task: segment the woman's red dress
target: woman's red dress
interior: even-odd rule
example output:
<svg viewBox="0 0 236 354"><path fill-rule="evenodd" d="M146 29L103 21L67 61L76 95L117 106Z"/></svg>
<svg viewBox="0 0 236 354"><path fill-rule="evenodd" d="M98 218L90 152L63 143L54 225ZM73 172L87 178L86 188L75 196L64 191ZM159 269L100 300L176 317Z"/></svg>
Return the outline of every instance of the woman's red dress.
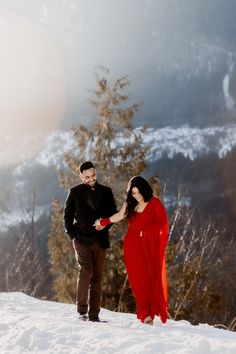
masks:
<svg viewBox="0 0 236 354"><path fill-rule="evenodd" d="M168 223L166 211L164 207L158 198L152 197L142 212L136 212L129 220L129 225L127 233L124 240L124 258L131 288L136 299L137 307L137 317L143 322L147 316L151 316L153 320L155 315L158 315L164 324L167 320L168 310L167 285L165 259L165 253L168 237Z"/></svg>

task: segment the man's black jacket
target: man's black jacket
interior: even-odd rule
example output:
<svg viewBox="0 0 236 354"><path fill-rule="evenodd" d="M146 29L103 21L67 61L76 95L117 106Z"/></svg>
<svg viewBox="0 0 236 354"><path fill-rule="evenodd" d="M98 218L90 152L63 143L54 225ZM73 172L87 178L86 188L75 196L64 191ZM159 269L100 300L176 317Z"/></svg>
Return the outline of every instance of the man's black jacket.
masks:
<svg viewBox="0 0 236 354"><path fill-rule="evenodd" d="M108 231L109 227L106 227L102 230L96 230L93 225L96 219L101 218L106 218L117 212L116 206L112 192L110 188L97 183L94 191L83 183L73 187L69 190L64 209L64 223L65 231L70 239L78 238L81 242L89 244L96 241L102 248L109 248L109 242Z"/></svg>

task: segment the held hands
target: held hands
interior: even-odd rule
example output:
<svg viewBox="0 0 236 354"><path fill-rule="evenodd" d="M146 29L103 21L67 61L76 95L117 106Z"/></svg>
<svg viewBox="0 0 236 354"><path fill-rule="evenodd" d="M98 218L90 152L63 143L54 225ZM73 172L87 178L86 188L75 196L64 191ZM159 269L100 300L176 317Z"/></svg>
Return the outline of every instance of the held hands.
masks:
<svg viewBox="0 0 236 354"><path fill-rule="evenodd" d="M93 226L97 229L95 230L101 230L106 226L110 224L111 224L111 222L110 218L100 219L102 218L98 219L97 219L94 224Z"/></svg>
<svg viewBox="0 0 236 354"><path fill-rule="evenodd" d="M97 219L94 224L93 226L94 226L96 230L101 230L106 226L102 226L100 223L100 220L102 219Z"/></svg>

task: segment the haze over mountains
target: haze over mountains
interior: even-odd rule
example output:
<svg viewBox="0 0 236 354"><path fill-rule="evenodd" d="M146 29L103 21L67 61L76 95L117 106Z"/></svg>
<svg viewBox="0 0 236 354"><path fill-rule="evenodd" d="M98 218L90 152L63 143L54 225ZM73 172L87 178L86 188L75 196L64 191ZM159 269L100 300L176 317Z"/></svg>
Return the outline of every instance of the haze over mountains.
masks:
<svg viewBox="0 0 236 354"><path fill-rule="evenodd" d="M143 101L143 106L137 117L137 125L146 123L155 127L162 127L168 125L178 126L184 124L201 127L224 124L228 122L235 122L236 77L235 62L235 34L236 27L233 13L236 11L236 3L229 1L211 1L201 2L179 1L127 0L118 2L104 0L92 2L81 1L79 6L73 1L73 10L68 11L65 23L70 24L70 39L66 30L61 38L69 53L73 53L70 59L70 64L74 74L70 74L72 113L65 123L91 118L92 113L87 104L89 89L94 87L93 71L96 66L102 64L110 69L112 78L128 74L131 81L130 92L132 101L137 102ZM55 19L52 14L53 0L50 6L44 6L44 11L40 22L54 32L53 26L49 25L51 17ZM74 21L76 12L79 16L80 22ZM53 25L60 27L57 20Z"/></svg>
<svg viewBox="0 0 236 354"><path fill-rule="evenodd" d="M69 0L65 1L51 0L40 0L34 3L28 0L0 0L0 7L3 11L0 18L5 41L14 39L13 33L22 40L11 54L20 60L14 62L21 75L16 74L12 81L2 72L5 81L1 82L2 92L6 94L6 82L21 89L9 90L10 102L20 101L27 88L22 84L23 78L31 85L31 93L41 95L39 110L42 114L41 126L51 130L58 127L69 128L76 123L93 121L95 113L87 103L95 84L94 68L101 64L109 68L111 79L125 75L129 76L131 83L129 88L131 103L143 102L142 110L137 114L136 125L147 124L154 127L177 126L185 124L198 127L222 125L236 122L235 114L236 86L235 24L236 3L230 0L220 1L206 1L104 0ZM6 49L3 46L3 69L9 62ZM29 48L33 49L30 58L25 56L21 58L26 65L19 65L21 56L26 52L30 54ZM49 128L46 117L50 112L53 123ZM21 114L21 107L19 103L17 113ZM42 107L49 107L47 110L41 112ZM53 110L52 102L58 108ZM32 123L25 120L28 126Z"/></svg>

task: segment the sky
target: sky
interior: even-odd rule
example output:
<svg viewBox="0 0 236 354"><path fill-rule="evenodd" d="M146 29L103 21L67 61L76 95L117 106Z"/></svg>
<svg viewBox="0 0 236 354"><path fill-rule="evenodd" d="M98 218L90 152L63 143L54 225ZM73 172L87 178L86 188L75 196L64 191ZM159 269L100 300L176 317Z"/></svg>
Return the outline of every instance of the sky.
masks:
<svg viewBox="0 0 236 354"><path fill-rule="evenodd" d="M87 102L92 96L90 89L95 87L94 73L99 64L109 68L111 80L128 74L130 81L129 91L131 103L143 102L135 121L135 125L147 124L157 127L172 125L179 126L187 123L193 126L208 126L235 122L236 101L235 38L236 24L234 16L236 9L236 2L228 0L207 1L177 0L39 0L0 0L0 142L16 153L15 142L22 136L32 139L31 149L33 154L39 149L42 137L58 128L68 129L77 124L89 124L94 121L96 113Z"/></svg>
<svg viewBox="0 0 236 354"><path fill-rule="evenodd" d="M185 320L178 321L168 320L164 326L157 317L153 326L140 323L136 318L136 314L119 313L102 309L100 315L101 319L108 322L100 323L78 320L75 310L75 305L52 302L44 300L39 300L19 293L0 293L0 350L1 354L45 353L56 354L153 354L201 354L205 353L224 354L234 354L236 350L236 333L227 330L215 328L203 323L195 327Z"/></svg>

